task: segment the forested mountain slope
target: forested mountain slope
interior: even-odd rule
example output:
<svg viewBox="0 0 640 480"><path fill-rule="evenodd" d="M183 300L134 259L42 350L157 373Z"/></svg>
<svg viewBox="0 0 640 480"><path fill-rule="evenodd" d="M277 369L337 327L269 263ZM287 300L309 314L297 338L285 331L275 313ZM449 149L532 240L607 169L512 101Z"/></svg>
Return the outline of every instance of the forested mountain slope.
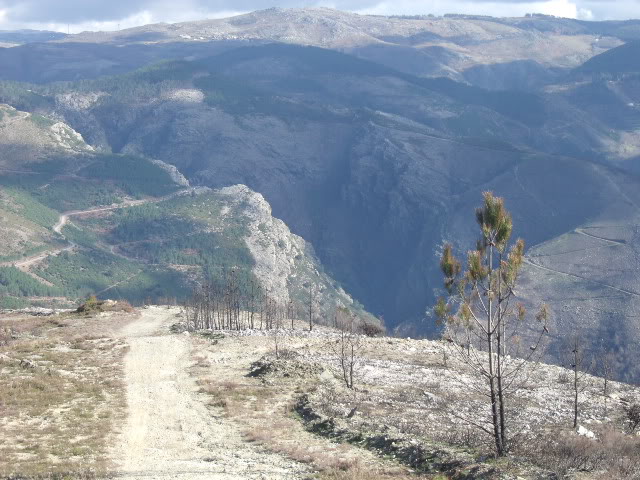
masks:
<svg viewBox="0 0 640 480"><path fill-rule="evenodd" d="M265 291L280 303L306 311L307 297L312 294L312 315L315 322L329 316L338 304L353 309L365 316L369 315L327 275L304 240L292 234L283 222L272 217L270 206L262 196L241 185L215 191L205 188L190 188L187 180L171 165L139 156L96 152L68 124L0 105L0 149L4 163L0 172L0 234L4 246L0 266L0 289L3 307L65 304L95 294L102 297L121 298L137 303L145 301L186 301L197 287L234 272L238 282L255 281L254 291Z"/></svg>
<svg viewBox="0 0 640 480"><path fill-rule="evenodd" d="M618 73L606 58L624 55L633 43L610 50L578 69L580 63L605 48L592 49L588 55L559 54L564 70L546 78L544 88L523 91L487 90L447 78L427 78L390 66L332 50L370 21L391 30L402 27L405 36L424 27L467 26L466 40L476 38L496 66L502 57L489 47L504 28L535 33L536 39L555 34L553 42L565 48L588 35L612 46L621 43L604 37L634 38L636 22L588 23L542 17L503 20L456 17L437 19L393 19L363 17L323 10L285 11L275 10L227 20L173 26L147 27L134 31L78 37L75 42L43 43L42 49L91 48L154 49L170 57L187 45L203 49L194 57L158 63L127 74L73 82L35 85L7 82L0 85L0 102L72 126L99 154L159 159L176 167L195 186L220 188L242 183L265 197L277 217L312 245L326 270L373 313L384 316L387 324L399 332L436 335L437 327L427 312L442 289L437 257L445 240L464 252L475 244L474 209L486 189L504 197L514 215L515 235L523 237L530 248L520 298L533 304L549 300L553 313L552 352L558 360L568 333L579 330L600 350L615 348L621 352L618 373L635 377L637 322L635 257L640 155L640 91L637 71ZM206 30L226 45L219 55L204 55L212 38L194 36ZM290 44L311 43L289 33L307 31L331 50ZM276 18L286 18L288 27L276 34L270 29ZM41 73L47 71L37 59L24 65ZM138 251L144 255L162 255L160 250ZM461 80L462 67L448 76ZM231 49L255 41L264 45ZM75 75L94 76L71 67ZM289 44L263 44L276 39Z"/></svg>

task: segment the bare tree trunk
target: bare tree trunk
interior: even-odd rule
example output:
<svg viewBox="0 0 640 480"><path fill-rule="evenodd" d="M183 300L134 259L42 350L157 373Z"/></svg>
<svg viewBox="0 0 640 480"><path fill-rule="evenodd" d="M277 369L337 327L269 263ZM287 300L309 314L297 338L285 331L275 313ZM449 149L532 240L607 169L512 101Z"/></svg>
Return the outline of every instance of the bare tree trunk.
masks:
<svg viewBox="0 0 640 480"><path fill-rule="evenodd" d="M494 362L494 346L495 326L493 320L493 295L491 278L493 271L493 247L490 245L489 260L489 285L487 313L487 333L488 355L488 369L492 418L494 437L498 456L502 456L504 453L502 441L502 433L500 428L501 422L501 417L498 405L498 401L496 393L496 378ZM498 354L498 364L500 360Z"/></svg>
<svg viewBox="0 0 640 480"><path fill-rule="evenodd" d="M313 328L313 305L314 299L313 284L311 281L309 284L309 303L308 307L309 327L309 331L311 332Z"/></svg>
<svg viewBox="0 0 640 480"><path fill-rule="evenodd" d="M574 362L573 366L574 372L574 384L573 382L574 390L574 400L573 405L574 409L573 420L573 429L577 428L578 424L579 410L579 406L578 402L579 398L579 379L578 372L579 374L578 356L578 352L577 339L573 350L574 355Z"/></svg>

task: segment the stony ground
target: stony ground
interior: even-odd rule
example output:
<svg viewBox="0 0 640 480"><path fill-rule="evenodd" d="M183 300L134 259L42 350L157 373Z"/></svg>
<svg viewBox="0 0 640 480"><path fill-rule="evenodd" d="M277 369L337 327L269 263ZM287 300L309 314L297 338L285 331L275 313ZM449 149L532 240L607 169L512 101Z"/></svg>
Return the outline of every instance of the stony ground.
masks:
<svg viewBox="0 0 640 480"><path fill-rule="evenodd" d="M184 332L179 308L149 307L132 312L112 312L86 316L68 313L50 317L15 315L0 319L3 333L0 354L0 375L7 388L0 393L1 432L0 477L66 475L71 478L113 476L126 478L297 479L342 480L428 478L536 479L541 478L638 478L640 442L626 433L625 408L640 399L638 389L612 381L607 398L602 393L602 379L585 376L581 384L581 436L571 429L570 372L555 366L531 365L527 385L509 400L513 451L508 459L493 460L490 440L475 426L486 425L487 402L472 375L438 342L408 339L359 337L353 390L345 387L336 353L337 331L318 326L310 333L304 323L277 331Z"/></svg>
<svg viewBox="0 0 640 480"><path fill-rule="evenodd" d="M128 408L126 421L116 438L112 452L117 477L125 478L238 479L302 479L309 470L306 466L279 455L258 448L244 441L238 427L221 415L221 409L207 405L203 396L199 394L195 380L188 372L191 362L192 340L187 336L170 334L169 326L176 321L176 309L149 307L143 311L139 319L125 327L119 334L131 348L125 357L124 370Z"/></svg>
<svg viewBox="0 0 640 480"><path fill-rule="evenodd" d="M493 463L491 438L476 427L489 427L489 407L483 386L443 343L424 340L361 337L355 368L355 389L346 388L334 347L338 337L335 331L319 326L310 334L301 323L293 330L282 330L278 336L267 332L219 332L196 336L198 362L194 370L204 387L231 418L236 418L250 434L264 444L304 459L313 458L313 452L297 453L299 445L311 446L320 438L327 439L343 448L357 446L353 454L366 467L385 468L372 459L391 458L408 469L404 473L435 475L442 471L451 478L554 478L583 471L580 478L610 478L614 469L623 468L624 478L634 478L640 471L638 453L619 452L611 443L629 446L631 451L637 452L637 440L628 436L625 409L640 400L639 389L625 384L609 382L607 396L603 395L604 379L588 375L580 376L580 435L573 431L572 372L562 367L533 363L524 370L522 386L514 390L508 402L513 454L507 459ZM607 452L614 457L624 458L625 467L608 463ZM299 431L301 425L315 436L315 441ZM348 454L342 453L345 465L349 463ZM277 340L280 355L274 355ZM220 375L219 365L225 366Z"/></svg>

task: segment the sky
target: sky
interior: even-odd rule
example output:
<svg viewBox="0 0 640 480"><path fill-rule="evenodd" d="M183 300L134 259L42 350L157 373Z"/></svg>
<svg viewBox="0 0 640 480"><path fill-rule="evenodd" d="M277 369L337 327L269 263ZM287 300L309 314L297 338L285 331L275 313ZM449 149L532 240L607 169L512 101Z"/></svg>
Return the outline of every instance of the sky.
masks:
<svg viewBox="0 0 640 480"><path fill-rule="evenodd" d="M588 20L600 20L640 18L640 0L306 0L212 0L0 0L0 30L8 30L26 28L51 30L74 33L89 30L114 30L158 22L178 22L209 18L220 18L271 7L325 7L365 14L398 15L461 13L500 16L521 16L527 13L539 13Z"/></svg>

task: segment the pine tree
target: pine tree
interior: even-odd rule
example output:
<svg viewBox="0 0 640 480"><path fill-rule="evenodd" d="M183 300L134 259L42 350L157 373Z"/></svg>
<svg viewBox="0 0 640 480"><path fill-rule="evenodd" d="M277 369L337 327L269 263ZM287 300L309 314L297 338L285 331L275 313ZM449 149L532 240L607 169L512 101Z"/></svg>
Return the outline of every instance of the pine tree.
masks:
<svg viewBox="0 0 640 480"><path fill-rule="evenodd" d="M504 200L490 192L484 192L484 204L476 210L476 219L481 230L481 235L475 250L468 251L466 271L454 255L452 244L445 245L440 264L449 299L440 298L435 310L439 319L445 325L444 336L453 352L481 378L486 386L483 392L489 398L491 413L491 427L487 428L477 421L472 423L493 436L497 456L503 456L508 450L507 414L506 407L507 395L521 386L526 376L527 362L540 352L542 339L547 331L548 308L543 305L535 318L537 322L533 328L536 333L535 342L528 348L524 349L519 334L525 327L527 313L523 303L515 303L516 295L515 290L524 254L524 241L520 238L508 249L513 226L511 216L504 206ZM476 348L483 350L487 353L478 352Z"/></svg>

